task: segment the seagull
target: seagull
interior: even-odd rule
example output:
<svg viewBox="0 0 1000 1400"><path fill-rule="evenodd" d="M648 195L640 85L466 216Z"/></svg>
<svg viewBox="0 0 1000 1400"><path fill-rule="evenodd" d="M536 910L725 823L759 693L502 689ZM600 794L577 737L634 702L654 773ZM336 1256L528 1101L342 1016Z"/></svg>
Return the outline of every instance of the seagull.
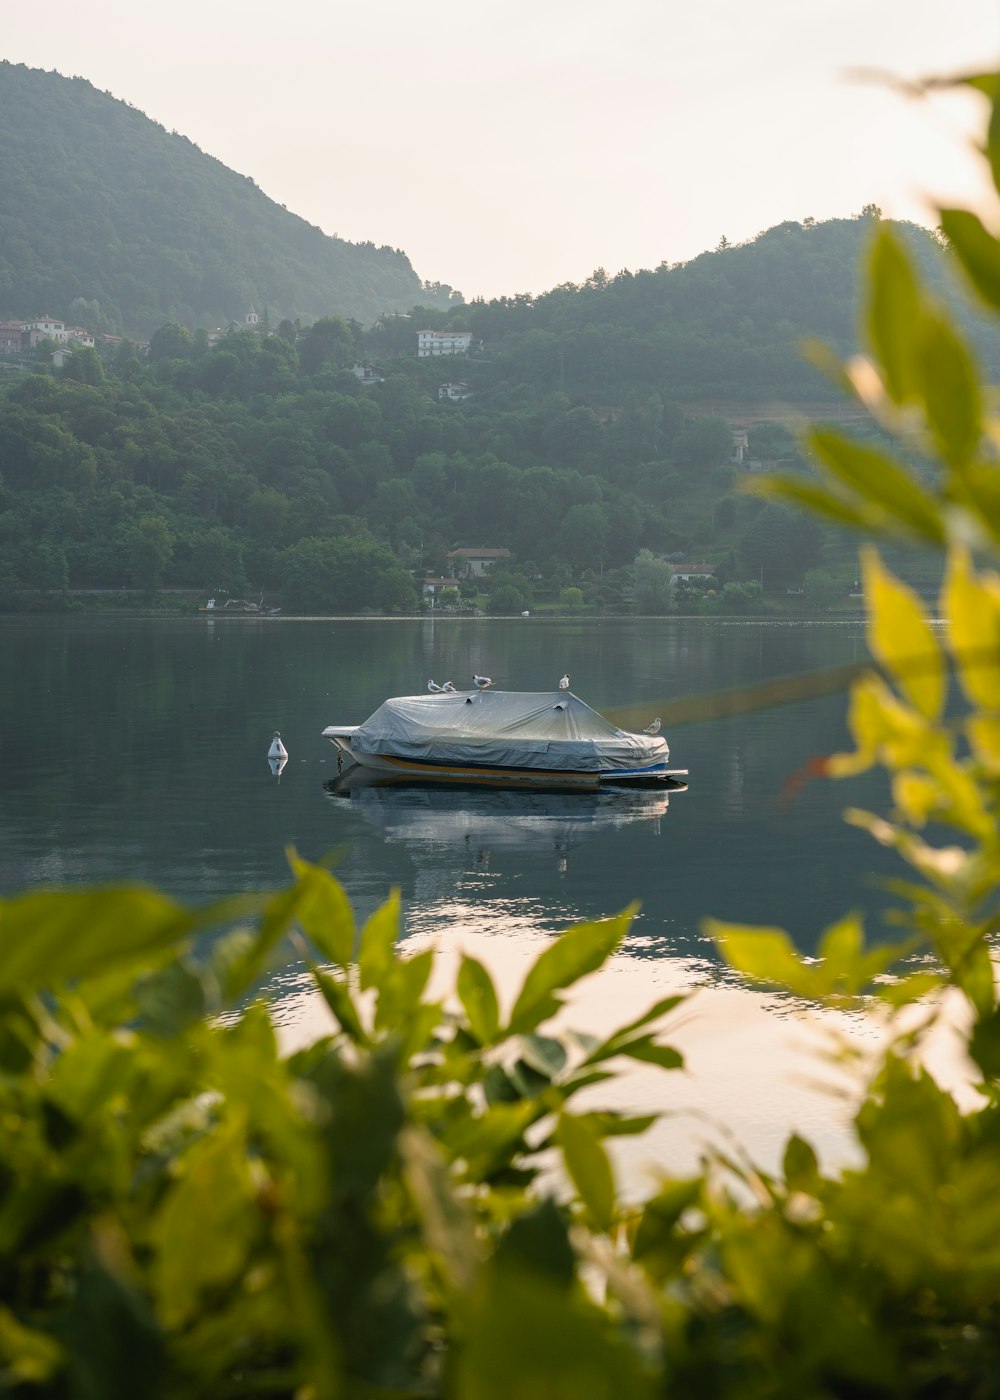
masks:
<svg viewBox="0 0 1000 1400"><path fill-rule="evenodd" d="M450 680L447 680L441 688L442 692L451 693L457 693L456 688Z"/></svg>
<svg viewBox="0 0 1000 1400"><path fill-rule="evenodd" d="M657 734L661 727L661 720L658 716L650 725L645 728L643 732L653 735Z"/></svg>
<svg viewBox="0 0 1000 1400"><path fill-rule="evenodd" d="M287 759L288 755L287 751L281 740L280 732L275 729L272 742L268 752L268 759Z"/></svg>
<svg viewBox="0 0 1000 1400"><path fill-rule="evenodd" d="M478 675L473 675L473 684L480 690L484 690L494 684L492 678Z"/></svg>
<svg viewBox="0 0 1000 1400"><path fill-rule="evenodd" d="M569 690L570 681L569 674L565 673L560 680L558 684L560 690Z"/></svg>
<svg viewBox="0 0 1000 1400"><path fill-rule="evenodd" d="M436 693L441 691L442 687L437 684L433 679L429 679L427 683L427 688L429 692Z"/></svg>

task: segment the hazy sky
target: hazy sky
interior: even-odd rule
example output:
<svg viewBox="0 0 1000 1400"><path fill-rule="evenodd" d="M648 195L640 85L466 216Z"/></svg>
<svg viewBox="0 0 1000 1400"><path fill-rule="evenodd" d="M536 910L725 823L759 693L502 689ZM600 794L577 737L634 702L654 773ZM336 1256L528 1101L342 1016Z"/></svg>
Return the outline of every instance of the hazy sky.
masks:
<svg viewBox="0 0 1000 1400"><path fill-rule="evenodd" d="M915 103L849 74L876 67L906 78L1000 64L1000 7L995 0L643 0L386 0L365 4L341 0L170 0L155 6L136 0L47 0L33 7L5 0L0 57L90 79L256 181L267 194L331 234L403 248L421 277L449 282L469 296L534 291L585 278L598 265L610 272L685 260L726 238L737 243L782 220L847 216L874 201L888 214L930 222L922 193L975 200L980 174L968 142L978 123L974 99Z"/></svg>

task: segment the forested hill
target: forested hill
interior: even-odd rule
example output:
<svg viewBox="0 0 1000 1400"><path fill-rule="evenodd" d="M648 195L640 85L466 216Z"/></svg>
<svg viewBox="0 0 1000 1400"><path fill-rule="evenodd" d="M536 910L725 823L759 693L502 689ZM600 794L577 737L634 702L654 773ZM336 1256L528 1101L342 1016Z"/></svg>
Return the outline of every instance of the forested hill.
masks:
<svg viewBox="0 0 1000 1400"><path fill-rule="evenodd" d="M93 87L88 81L2 62L0 76L0 318L51 315L112 333L145 338L166 321L209 327L243 319L250 305L277 319L339 314L369 324L383 311L410 307L420 296L420 282L404 252L332 238L268 198L252 180L227 168L181 135L172 134L134 108Z"/></svg>
<svg viewBox="0 0 1000 1400"><path fill-rule="evenodd" d="M79 347L60 365L43 343L31 363L11 355L0 388L0 606L18 606L35 590L167 586L264 590L287 607L321 610L412 606L415 573L449 576L456 547L490 547L511 551L510 577L491 596L520 611L532 587L585 589L587 602L614 608L642 595L653 611L669 596L669 561L705 562L724 587L766 578L768 589L799 588L809 575L840 568L852 583L855 563L844 541L743 492L733 427L749 427L749 460L806 468L784 422L761 406L821 399L826 381L800 357L799 339L811 334L847 353L857 347L853 288L872 216L813 226L784 225L739 248L723 248L683 266L590 281L537 296L475 303L455 311L382 315L368 330L335 317L218 337L217 343L174 322L157 328L143 357L126 341L114 353ZM472 330L471 354L443 359L417 357L416 330L436 321ZM935 283L947 293L949 255L931 234L903 226ZM996 379L997 340L980 335L986 374ZM634 572L644 558L660 569L647 589Z"/></svg>
<svg viewBox="0 0 1000 1400"><path fill-rule="evenodd" d="M860 269L877 210L853 218L782 223L740 246L723 246L685 263L608 276L600 269L582 285L566 284L539 296L514 296L473 303L426 319L431 326L455 325L473 331L491 362L490 378L514 385L536 384L615 402L629 389L647 385L675 402L710 399L774 400L837 396L802 356L802 340L818 337L843 354L858 348L857 297ZM914 251L927 282L949 296L948 255L931 232L911 224L894 225ZM1000 356L995 328L973 327L988 373L998 378Z"/></svg>

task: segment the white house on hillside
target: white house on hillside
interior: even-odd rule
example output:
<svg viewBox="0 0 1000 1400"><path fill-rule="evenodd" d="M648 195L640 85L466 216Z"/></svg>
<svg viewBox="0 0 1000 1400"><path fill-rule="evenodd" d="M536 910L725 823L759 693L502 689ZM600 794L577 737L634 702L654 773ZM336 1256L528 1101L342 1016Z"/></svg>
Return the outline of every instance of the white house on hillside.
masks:
<svg viewBox="0 0 1000 1400"><path fill-rule="evenodd" d="M674 563L669 565L671 573L671 582L688 582L692 580L704 580L716 577L716 571L714 566L704 563Z"/></svg>
<svg viewBox="0 0 1000 1400"><path fill-rule="evenodd" d="M385 382L385 377L381 372L379 367L371 364L355 363L352 367L351 371L362 385L372 385Z"/></svg>
<svg viewBox="0 0 1000 1400"><path fill-rule="evenodd" d="M64 322L47 316L43 316L27 323L24 328L26 342L28 348L35 348L42 340L49 339L59 343L65 343L70 336Z"/></svg>
<svg viewBox="0 0 1000 1400"><path fill-rule="evenodd" d="M482 578L492 567L511 558L510 551L504 548L464 547L449 552L447 557L453 568L460 577L471 578Z"/></svg>
<svg viewBox="0 0 1000 1400"><path fill-rule="evenodd" d="M467 383L461 382L441 384L438 389L438 399L456 402L467 399L472 396L472 392Z"/></svg>
<svg viewBox="0 0 1000 1400"><path fill-rule="evenodd" d="M417 357L425 357L447 355L463 355L468 353L471 345L472 333L468 331L444 331L418 330L417 335Z"/></svg>

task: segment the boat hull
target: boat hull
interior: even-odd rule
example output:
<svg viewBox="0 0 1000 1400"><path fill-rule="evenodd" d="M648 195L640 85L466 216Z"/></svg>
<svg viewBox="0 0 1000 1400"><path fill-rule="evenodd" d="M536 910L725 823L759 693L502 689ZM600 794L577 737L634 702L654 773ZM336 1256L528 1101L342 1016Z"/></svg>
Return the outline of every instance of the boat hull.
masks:
<svg viewBox="0 0 1000 1400"><path fill-rule="evenodd" d="M352 749L349 733L337 734L328 730L324 733L338 749L341 758L374 771L427 781L490 785L507 787L516 786L594 791L608 785L624 786L675 785L678 779L686 777L688 770L668 769L664 763L630 770L615 769L604 772L467 764L447 763L359 751Z"/></svg>

